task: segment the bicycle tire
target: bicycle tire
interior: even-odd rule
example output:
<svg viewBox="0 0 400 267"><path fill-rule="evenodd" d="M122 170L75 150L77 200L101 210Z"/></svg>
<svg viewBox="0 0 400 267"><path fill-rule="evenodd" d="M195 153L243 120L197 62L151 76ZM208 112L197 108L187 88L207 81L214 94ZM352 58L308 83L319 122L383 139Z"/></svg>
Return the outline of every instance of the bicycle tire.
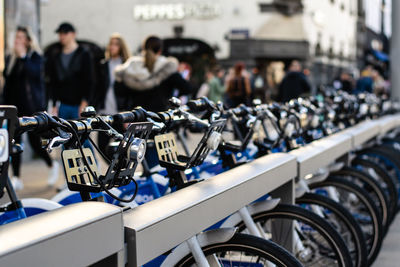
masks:
<svg viewBox="0 0 400 267"><path fill-rule="evenodd" d="M378 164L372 161L373 160L364 159L358 156L351 163L353 167L362 166L373 170L377 176L376 178L383 188L389 200L389 208L392 215L389 219L389 224L392 222L397 212L398 208L399 196L398 191L399 185L398 181L393 178L385 169Z"/></svg>
<svg viewBox="0 0 400 267"><path fill-rule="evenodd" d="M331 176L326 179L326 180L319 182L311 184L309 186L311 190L320 188L329 187L331 186L345 191L357 196L361 203L363 204L371 219L373 232L370 239L368 234L365 234L367 244L369 240L370 241L368 249L368 262L371 266L378 254L382 245L383 234L383 230L381 222L382 220L380 217L378 209L371 199L366 191L360 187L349 181L345 179Z"/></svg>
<svg viewBox="0 0 400 267"><path fill-rule="evenodd" d="M340 170L331 173L331 175L336 177L340 177L355 183L359 186L363 188L371 196L379 211L382 219L382 225L385 233L386 233L389 225L389 219L392 215L389 208L389 202L383 189L375 179L366 173L360 170L350 167L346 166Z"/></svg>
<svg viewBox="0 0 400 267"><path fill-rule="evenodd" d="M338 266L344 267L347 266L353 266L351 256L347 248L345 243L338 232L325 220L314 213L300 207L294 205L278 204L274 209L252 215L253 220L257 223L265 222L276 219L281 220L295 220L303 223L309 227L311 227L320 234L331 247L335 256L329 255L329 257L333 257ZM240 231L244 231L246 228L244 221L235 226L238 227ZM301 259L300 262L305 266L311 266L306 264Z"/></svg>
<svg viewBox="0 0 400 267"><path fill-rule="evenodd" d="M392 177L399 181L400 181L400 161L395 157L399 156L389 149L388 148L384 148L377 146L370 148L362 150L363 151L358 152L358 155L365 155L368 157L379 156L381 161L382 157L383 157L386 162L383 162L388 172L390 173L390 168L395 168L394 170L395 172ZM388 165L387 163L388 162L392 164Z"/></svg>
<svg viewBox="0 0 400 267"><path fill-rule="evenodd" d="M214 244L201 248L206 257L217 253L226 253L231 251L242 252L246 253L247 255L252 254L258 257L263 258L277 266L286 267L302 267L301 263L291 254L286 250L273 242L260 238L254 236L236 233L228 242ZM193 266L195 263L193 255L190 253L181 259L175 266L178 267L184 267Z"/></svg>
<svg viewBox="0 0 400 267"><path fill-rule="evenodd" d="M367 266L368 258L368 253L364 235L361 228L350 212L347 210L340 204L329 198L322 195L311 193L306 193L301 197L296 199L296 204L300 205L302 204L313 205L317 205L323 207L327 212L323 218L329 222L335 227L338 223L331 220L341 220L341 223L345 225L349 232L354 243L354 252L350 250L350 254L352 255L353 263L354 267L362 267ZM338 231L342 235L343 241L349 235L346 233L342 234L342 232ZM334 218L328 213L333 213L335 217ZM348 248L349 247L347 242L346 244Z"/></svg>

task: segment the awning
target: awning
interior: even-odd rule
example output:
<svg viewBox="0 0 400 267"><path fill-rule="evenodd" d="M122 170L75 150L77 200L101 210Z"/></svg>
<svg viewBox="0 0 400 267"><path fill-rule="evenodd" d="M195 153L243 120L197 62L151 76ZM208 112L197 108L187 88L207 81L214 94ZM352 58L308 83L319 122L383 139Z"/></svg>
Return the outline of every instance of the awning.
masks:
<svg viewBox="0 0 400 267"><path fill-rule="evenodd" d="M208 44L202 41L197 39L185 38L169 38L163 40L163 51L164 55L169 56L174 56L180 60L187 61L189 57L203 57L205 56L211 59L215 58L214 49Z"/></svg>
<svg viewBox="0 0 400 267"><path fill-rule="evenodd" d="M251 58L266 58L279 60L288 59L293 59L306 60L309 56L309 43L306 41L282 40L249 39L242 40L230 40L230 53L231 59L240 60Z"/></svg>
<svg viewBox="0 0 400 267"><path fill-rule="evenodd" d="M388 55L385 53L377 50L373 50L373 55L379 60L384 62L388 62L390 60Z"/></svg>
<svg viewBox="0 0 400 267"><path fill-rule="evenodd" d="M272 13L268 17L265 22L254 34L253 38L257 39L274 40L300 41L304 41L308 39L305 32L304 28L303 17L301 14L292 16L285 16L280 14L276 14Z"/></svg>

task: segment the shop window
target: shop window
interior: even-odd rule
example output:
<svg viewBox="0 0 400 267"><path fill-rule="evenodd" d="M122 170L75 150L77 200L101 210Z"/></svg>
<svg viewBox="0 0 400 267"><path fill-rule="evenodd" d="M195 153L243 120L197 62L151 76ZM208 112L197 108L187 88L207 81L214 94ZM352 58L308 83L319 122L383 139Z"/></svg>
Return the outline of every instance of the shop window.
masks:
<svg viewBox="0 0 400 267"><path fill-rule="evenodd" d="M328 51L328 57L330 58L334 58L334 54L333 47L330 47Z"/></svg>
<svg viewBox="0 0 400 267"><path fill-rule="evenodd" d="M315 55L318 56L322 56L323 54L323 53L320 43L318 42L315 47Z"/></svg>
<svg viewBox="0 0 400 267"><path fill-rule="evenodd" d="M173 27L174 36L177 38L181 38L183 34L184 30L184 26L180 25L176 26Z"/></svg>

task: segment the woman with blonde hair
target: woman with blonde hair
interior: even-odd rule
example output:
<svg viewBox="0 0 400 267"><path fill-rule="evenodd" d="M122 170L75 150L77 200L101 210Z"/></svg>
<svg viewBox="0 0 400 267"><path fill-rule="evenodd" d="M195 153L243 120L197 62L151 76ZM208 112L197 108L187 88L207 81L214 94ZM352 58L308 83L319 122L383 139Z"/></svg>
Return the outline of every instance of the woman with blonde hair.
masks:
<svg viewBox="0 0 400 267"><path fill-rule="evenodd" d="M116 113L125 107L123 98L120 99L116 93L118 85L115 81L114 71L117 66L124 63L130 57L130 53L127 46L125 41L122 36L118 33L113 33L109 39L109 41L105 51L105 59L101 63L101 73L99 78L98 87L95 94L95 105L98 111L102 114L106 114L108 115Z"/></svg>
<svg viewBox="0 0 400 267"><path fill-rule="evenodd" d="M117 66L124 63L130 57L130 53L126 43L122 36L118 33L115 33L110 36L108 44L105 51L105 58L101 63L101 72L99 78L98 87L94 96L94 103L99 114L107 115L111 115L123 110L128 109L128 98L124 90L124 87L119 83L115 81L114 71ZM100 132L98 136L98 144L103 153L106 153L108 144L110 139L106 134ZM115 125L116 128L121 128L117 125Z"/></svg>
<svg viewBox="0 0 400 267"><path fill-rule="evenodd" d="M11 54L6 59L4 74L5 82L3 93L4 104L13 105L17 107L19 116L29 116L38 111L46 110L46 96L43 80L43 60L35 38L31 31L26 27L19 26L16 31L13 50ZM46 150L42 148L40 137L32 132L28 132L28 139L35 153L42 158L51 169L48 179L49 183L57 179L59 174L59 164L51 159ZM12 155L12 167L14 176L11 180L15 190L20 190L24 187L20 177L21 155ZM15 136L16 143L21 143L21 136Z"/></svg>

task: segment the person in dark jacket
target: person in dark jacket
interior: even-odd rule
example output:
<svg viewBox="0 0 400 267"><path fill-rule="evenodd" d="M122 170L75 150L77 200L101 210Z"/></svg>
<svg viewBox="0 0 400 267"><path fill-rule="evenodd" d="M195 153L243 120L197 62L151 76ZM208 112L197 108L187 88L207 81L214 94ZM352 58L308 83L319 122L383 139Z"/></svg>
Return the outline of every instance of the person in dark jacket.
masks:
<svg viewBox="0 0 400 267"><path fill-rule="evenodd" d="M342 71L344 72L341 72L339 77L333 83L334 87L337 89L339 89L347 92L351 94L353 90L354 86L354 81L350 73L346 71Z"/></svg>
<svg viewBox="0 0 400 267"><path fill-rule="evenodd" d="M95 91L94 104L99 114L104 115L112 115L120 111L130 110L128 98L129 92L122 90L128 90L118 82L115 82L115 78L114 71L117 66L125 62L130 56L129 50L125 41L120 34L114 32L111 36L105 52L105 58L101 63L101 74L99 78L98 86ZM107 149L110 139L108 135L102 132L98 132L98 148L107 156ZM113 125L114 128L119 131L123 131L122 125Z"/></svg>
<svg viewBox="0 0 400 267"><path fill-rule="evenodd" d="M46 110L46 98L43 77L43 61L38 48L34 37L29 29L25 27L18 27L16 33L14 43L14 50L12 54L6 58L4 74L5 82L3 93L4 104L16 105L18 111L18 116L29 116L38 111ZM51 169L48 179L49 185L58 178L59 170L59 164L51 159L46 150L42 148L40 137L36 134L32 132L28 132L28 140L35 153L42 158ZM21 154L12 155L12 167L14 176L11 180L14 186L15 190L21 190L23 186L22 180L19 179L21 162ZM14 138L17 143L21 143L21 135Z"/></svg>
<svg viewBox="0 0 400 267"><path fill-rule="evenodd" d="M288 102L289 100L297 98L303 95L311 92L311 87L305 75L301 72L302 68L300 62L293 60L290 66L288 72L283 79L280 85L277 100L279 102Z"/></svg>
<svg viewBox="0 0 400 267"><path fill-rule="evenodd" d="M94 84L93 68L93 64L90 53L76 42L76 37L75 28L69 23L61 23L55 32L59 34L59 41L62 47L61 51L52 57L47 59L46 74L48 81L48 88L53 104L53 113L64 119L77 119L82 111L88 104L92 97ZM57 103L59 105L57 110Z"/></svg>
<svg viewBox="0 0 400 267"><path fill-rule="evenodd" d="M234 67L232 76L227 78L226 92L228 97L228 106L232 107L236 107L241 104L250 104L251 98L251 88L249 76L245 75L245 64L242 62L237 62Z"/></svg>
<svg viewBox="0 0 400 267"><path fill-rule="evenodd" d="M143 55L131 57L126 63L116 68L115 76L116 82L121 82L131 91L131 106L141 106L150 111L158 112L167 110L168 106L168 101L173 95L175 89L178 89L178 95L182 95L191 93L191 86L181 75L178 71L178 60L172 57L166 57L161 55L162 49L162 43L161 39L155 36L150 36L145 41L143 47Z"/></svg>
<svg viewBox="0 0 400 267"><path fill-rule="evenodd" d="M126 63L116 68L115 76L115 80L124 84L131 92L131 106L142 106L144 109L155 112L164 111L168 109L168 101L173 95L175 90L178 90L178 95L182 95L191 93L191 86L181 75L178 71L178 60L172 57L166 57L161 55L162 49L162 43L161 39L155 36L150 36L144 41L143 48L143 55L131 57ZM146 158L149 168L155 166L158 162L156 148L148 146L146 153Z"/></svg>

